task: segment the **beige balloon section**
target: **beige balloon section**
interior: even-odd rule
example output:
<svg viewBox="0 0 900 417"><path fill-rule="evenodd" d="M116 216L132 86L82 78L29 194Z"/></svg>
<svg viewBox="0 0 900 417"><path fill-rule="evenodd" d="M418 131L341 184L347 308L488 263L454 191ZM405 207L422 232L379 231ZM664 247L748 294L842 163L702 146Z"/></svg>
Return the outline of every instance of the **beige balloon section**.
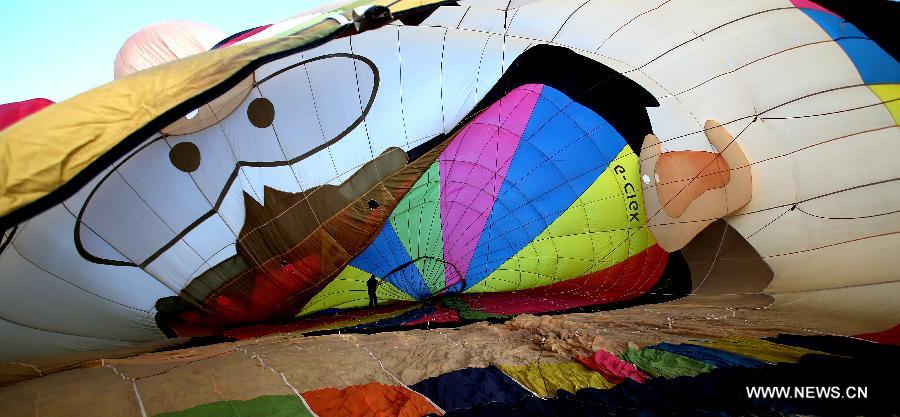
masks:
<svg viewBox="0 0 900 417"><path fill-rule="evenodd" d="M190 21L168 21L150 25L138 31L127 39L115 57L114 66L114 78L118 79L138 71L207 51L227 37L226 33L204 24ZM226 93L189 113L160 131L171 136L193 133L213 125L234 111L243 101L256 84L252 74Z"/></svg>
<svg viewBox="0 0 900 417"><path fill-rule="evenodd" d="M889 190L896 183L860 188L893 176L896 168L885 162L897 142L891 115L884 106L868 106L855 112L853 124L840 115L803 118L793 116L820 113L822 108L840 110L854 102L870 103L878 98L865 86L845 88L862 82L851 61L826 32L787 1L777 2L785 8L765 9L767 2L750 2L697 15L688 3L666 2L661 12L644 14L637 24L630 24L634 8L613 2L548 2L479 0L465 3L485 11L485 19L466 18L465 8L443 7L433 13L423 27L390 27L421 40L428 35L439 41L446 36L443 27L454 27L448 40L472 38L474 47L450 49L461 56L487 49L497 61L512 59L507 44L543 39L576 50L631 77L661 100L661 106L648 109L655 136L647 137L640 155L649 225L661 246L669 251L681 248L687 257L699 259L692 271L704 283L700 293L764 293L776 298L778 308L816 311L851 321L848 328L875 332L896 323L900 313L896 306L898 258L884 255L896 249L897 234L884 234L889 218L867 214L887 212L895 200ZM116 60L117 76L207 50L225 34L192 22L170 22L147 27L128 39ZM236 109L255 85L250 77L225 94L161 130L168 135L190 134L216 124ZM777 41L750 36L761 20L780 21ZM503 47L490 48L474 43L475 34L502 34ZM713 42L686 42L673 54L672 38L692 39L701 28ZM742 132L735 123L758 109L769 109ZM448 84L467 77L465 70L430 75ZM515 19L506 25L494 5L518 7ZM814 218L790 207L801 200L817 212L834 214ZM676 28L665 24L676 16L688 16L689 24ZM815 78L786 69L818 67ZM836 142L825 139L849 133L857 140ZM359 35L358 40L386 35L386 29ZM857 219L843 219L850 208L863 214ZM666 27L666 36L645 36ZM740 251L727 247L731 239L739 243ZM744 275L759 275L766 279L737 279ZM733 20L739 12L755 18ZM859 160L868 160L865 169L856 169ZM407 105L407 112L427 107ZM642 39L641 48L634 48L634 39ZM732 45L712 50L711 44ZM479 71L481 83L490 78ZM695 128L704 133L684 135ZM859 192L837 192L859 187ZM373 49L387 54L390 48ZM599 15L606 24L597 26Z"/></svg>
<svg viewBox="0 0 900 417"><path fill-rule="evenodd" d="M736 211L747 204L752 196L752 183L751 166L739 145L727 130L714 120L705 122L704 131L710 143L718 152L682 151L662 152L661 143L655 135L646 135L640 154L640 169L647 177L644 181L646 211L649 219L648 224L660 246L670 253L683 248L711 223Z"/></svg>

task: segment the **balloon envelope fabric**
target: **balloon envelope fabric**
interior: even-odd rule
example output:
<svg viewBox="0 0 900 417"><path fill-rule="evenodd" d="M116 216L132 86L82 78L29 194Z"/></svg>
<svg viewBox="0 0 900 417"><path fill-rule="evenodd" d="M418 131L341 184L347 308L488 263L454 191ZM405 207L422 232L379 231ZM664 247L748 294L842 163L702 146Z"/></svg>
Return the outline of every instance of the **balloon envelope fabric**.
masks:
<svg viewBox="0 0 900 417"><path fill-rule="evenodd" d="M591 308L654 294L768 294L775 304L848 318L853 334L876 332L897 324L900 257L882 256L900 245L897 171L900 69L890 37L879 39L868 17L884 18L868 1L850 8L834 1L777 0L753 2L677 1L626 2L361 0L293 18L227 38L216 48L139 71L35 113L0 130L0 332L5 336L0 357L11 361L81 350L111 349L174 336L201 336L300 317L307 329L371 328ZM719 151L744 153L740 165L716 163L698 186L668 180L651 162L656 156L678 172L691 171L671 154L685 152L703 160ZM699 242L701 235L684 233L684 249L671 244L666 230L685 229L708 220L730 228L728 238L742 238L748 257L730 257L727 244ZM694 288L662 292L672 270L690 264ZM756 268L731 268L752 278L752 286L718 279L737 258L752 260ZM692 201L679 199L676 210L655 210L661 194L686 195L713 185ZM725 210L709 217L676 217L690 206ZM723 189L747 192L737 200L713 201ZM416 309L449 294L459 311L435 304ZM712 141L729 137L727 151ZM371 298L368 282L379 283ZM655 137L659 147L641 144Z"/></svg>
<svg viewBox="0 0 900 417"><path fill-rule="evenodd" d="M596 273L648 251L664 261L665 255L651 249L655 243L638 210L642 190L637 184L637 157L622 137L605 119L550 86L532 84L518 87L479 114L459 132L398 205L376 238L331 284L310 300L301 315L336 307L363 306L368 301L363 284L370 275L384 281L391 290L378 296L386 301L422 300L442 292L506 292L531 289ZM660 269L655 265L628 276L628 287L637 288L654 283ZM605 283L600 281L579 287L585 295L603 291ZM359 296L351 301L339 296L353 293ZM624 293L621 298L635 297L641 292ZM639 258L642 265L654 265L646 259ZM576 289L565 291L577 297Z"/></svg>

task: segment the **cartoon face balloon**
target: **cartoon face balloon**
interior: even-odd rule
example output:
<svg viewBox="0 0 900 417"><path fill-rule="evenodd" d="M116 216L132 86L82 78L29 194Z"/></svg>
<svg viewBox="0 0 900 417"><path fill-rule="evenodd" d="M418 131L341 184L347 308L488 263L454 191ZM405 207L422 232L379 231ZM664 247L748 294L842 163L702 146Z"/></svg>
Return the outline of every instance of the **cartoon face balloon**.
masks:
<svg viewBox="0 0 900 417"><path fill-rule="evenodd" d="M759 284L740 292L803 293L810 305L841 311L830 300L851 286L857 298L874 301L897 290L898 259L881 255L897 248L897 167L890 160L899 146L895 106L899 70L895 59L835 14L806 1L775 0L749 3L655 2L639 5L575 1L537 1L511 5L475 2L432 9L418 17L337 38L261 65L234 87L148 138L62 203L4 233L7 247L0 256L0 332L42 342L42 353L116 346L171 335L205 335L244 325L294 318L301 329L391 327L437 320L450 310L464 318L591 308L655 293L682 294L701 288L713 267L691 258L696 236L719 218L724 231L740 238L763 268ZM885 321L900 320L894 307L872 307L867 314ZM21 343L3 348L4 358L27 356ZM705 259L725 257L713 244Z"/></svg>

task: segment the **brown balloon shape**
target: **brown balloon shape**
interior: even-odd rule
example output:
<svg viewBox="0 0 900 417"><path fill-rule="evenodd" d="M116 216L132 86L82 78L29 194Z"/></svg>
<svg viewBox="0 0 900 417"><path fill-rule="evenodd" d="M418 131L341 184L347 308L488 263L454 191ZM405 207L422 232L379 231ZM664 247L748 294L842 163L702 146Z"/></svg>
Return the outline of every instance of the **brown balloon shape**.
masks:
<svg viewBox="0 0 900 417"><path fill-rule="evenodd" d="M273 103L268 99L260 97L252 100L247 109L247 115L250 122L257 128L266 128L272 125L275 115L275 111Z"/></svg>
<svg viewBox="0 0 900 417"><path fill-rule="evenodd" d="M169 153L169 158L173 166L184 172L190 173L195 171L199 168L201 161L201 156L199 148L194 144L190 142L182 142L173 146Z"/></svg>

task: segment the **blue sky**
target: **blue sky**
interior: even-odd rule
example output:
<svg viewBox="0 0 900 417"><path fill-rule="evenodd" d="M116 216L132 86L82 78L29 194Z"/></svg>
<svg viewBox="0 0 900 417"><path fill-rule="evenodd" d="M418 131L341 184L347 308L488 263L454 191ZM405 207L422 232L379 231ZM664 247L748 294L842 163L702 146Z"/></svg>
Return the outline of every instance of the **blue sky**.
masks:
<svg viewBox="0 0 900 417"><path fill-rule="evenodd" d="M156 0L152 1L96 0L77 1L67 0L32 1L28 0L0 0L0 52L2 56L0 68L0 104L39 97L60 101L112 80L114 58L122 43L132 34L143 27L156 22L170 20L191 20L207 24L230 34L261 24L276 22L330 1L322 0L258 0L234 2L217 0Z"/></svg>

